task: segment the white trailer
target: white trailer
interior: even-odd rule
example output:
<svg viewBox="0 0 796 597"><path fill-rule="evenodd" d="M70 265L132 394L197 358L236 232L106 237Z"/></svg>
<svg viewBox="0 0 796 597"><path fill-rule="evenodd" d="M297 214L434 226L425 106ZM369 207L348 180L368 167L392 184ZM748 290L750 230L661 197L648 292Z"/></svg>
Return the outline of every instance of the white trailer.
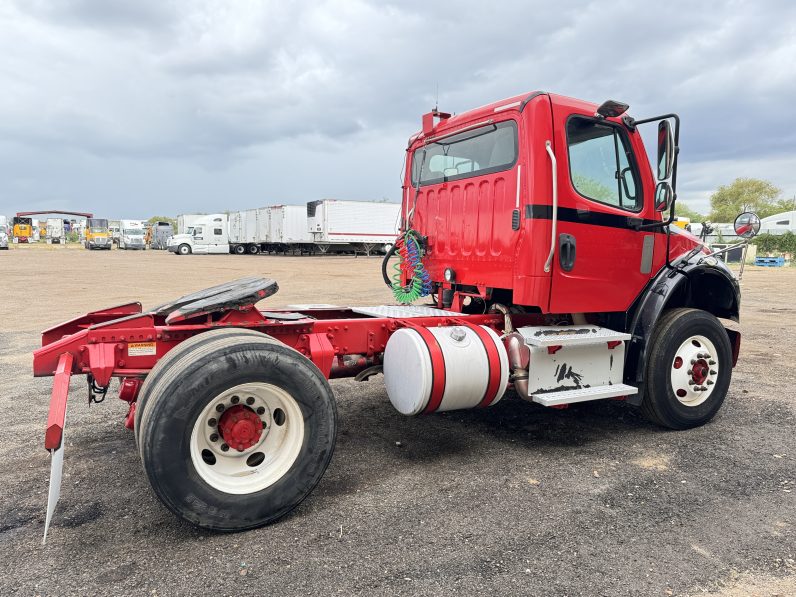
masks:
<svg viewBox="0 0 796 597"><path fill-rule="evenodd" d="M760 233L779 235L789 232L796 233L796 211L786 211L761 219Z"/></svg>
<svg viewBox="0 0 796 597"><path fill-rule="evenodd" d="M49 244L62 244L65 242L64 227L64 223L63 219L57 218L48 218L46 222L46 242Z"/></svg>
<svg viewBox="0 0 796 597"><path fill-rule="evenodd" d="M183 214L177 216L177 234L191 234L194 223L199 219L206 217L206 214Z"/></svg>
<svg viewBox="0 0 796 597"><path fill-rule="evenodd" d="M270 207L269 250L280 252L295 251L312 251L314 247L312 235L308 229L306 205L278 205Z"/></svg>
<svg viewBox="0 0 796 597"><path fill-rule="evenodd" d="M307 203L307 214L308 230L312 234L313 242L323 254L331 250L363 250L367 255L374 251L385 251L395 242L398 231L401 204L395 203L340 200L326 199Z"/></svg>
<svg viewBox="0 0 796 597"><path fill-rule="evenodd" d="M248 253L256 254L264 250L269 240L269 223L270 217L269 208L258 208L231 213L229 219L229 241L232 252L241 255Z"/></svg>

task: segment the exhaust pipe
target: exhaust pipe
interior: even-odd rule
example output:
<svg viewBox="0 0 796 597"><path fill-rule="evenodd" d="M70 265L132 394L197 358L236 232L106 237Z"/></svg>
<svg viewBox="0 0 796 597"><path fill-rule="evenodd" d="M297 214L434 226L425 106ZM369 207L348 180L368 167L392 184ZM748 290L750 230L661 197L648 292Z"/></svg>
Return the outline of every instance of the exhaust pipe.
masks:
<svg viewBox="0 0 796 597"><path fill-rule="evenodd" d="M521 334L517 332L513 332L504 336L503 339L506 348L509 361L510 372L510 380L514 385L515 389L520 396L524 399L528 399L528 387L530 354L530 350L526 344Z"/></svg>

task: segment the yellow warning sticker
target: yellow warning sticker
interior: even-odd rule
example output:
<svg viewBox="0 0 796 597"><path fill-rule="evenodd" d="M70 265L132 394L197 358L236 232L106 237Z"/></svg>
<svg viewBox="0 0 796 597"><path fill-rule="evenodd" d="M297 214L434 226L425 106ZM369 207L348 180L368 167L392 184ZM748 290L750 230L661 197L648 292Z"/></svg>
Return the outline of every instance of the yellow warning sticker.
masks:
<svg viewBox="0 0 796 597"><path fill-rule="evenodd" d="M132 357L137 356L156 356L156 342L140 342L138 343L128 343L128 356Z"/></svg>

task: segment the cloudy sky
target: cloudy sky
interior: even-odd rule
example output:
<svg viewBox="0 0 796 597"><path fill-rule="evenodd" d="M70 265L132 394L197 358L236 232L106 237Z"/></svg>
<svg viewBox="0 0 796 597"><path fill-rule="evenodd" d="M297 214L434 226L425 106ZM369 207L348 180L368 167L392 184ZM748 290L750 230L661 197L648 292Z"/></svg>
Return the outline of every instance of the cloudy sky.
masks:
<svg viewBox="0 0 796 597"><path fill-rule="evenodd" d="M596 101L612 98L627 102L636 118L676 110L682 118L680 198L703 211L714 188L739 176L766 177L793 197L796 185L796 2L686 1L536 2L320 1L316 2L183 0L0 0L0 214L39 209L87 210L109 217L139 217L254 207L278 202L301 203L323 197L399 200L403 153L407 137L420 127L420 115L434 105L438 89L440 109L458 112L522 92L540 89Z"/></svg>

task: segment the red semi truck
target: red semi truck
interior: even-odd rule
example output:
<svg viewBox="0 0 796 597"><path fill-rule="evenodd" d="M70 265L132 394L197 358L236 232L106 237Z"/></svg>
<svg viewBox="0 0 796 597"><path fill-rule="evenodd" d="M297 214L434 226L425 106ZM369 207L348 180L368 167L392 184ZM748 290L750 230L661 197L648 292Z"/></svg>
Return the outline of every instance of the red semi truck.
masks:
<svg viewBox="0 0 796 597"><path fill-rule="evenodd" d="M146 311L132 303L88 314L45 331L33 365L35 376L55 376L44 446L53 453L48 523L58 497L66 404L70 375L87 375L90 400L101 401L115 376L120 379L119 397L130 404L126 424L134 433L145 473L159 499L178 516L208 529L232 531L254 528L279 519L310 494L329 464L336 439L336 406L328 378L353 377L360 381L382 373L390 403L407 415L495 405L510 387L527 401L559 409L586 400L625 399L658 425L679 430L700 425L712 419L724 401L740 345L740 334L724 324L739 319L740 287L733 273L692 235L671 224L674 213L679 127L676 114L634 121L623 104L611 100L599 105L535 91L453 116L435 110L422 117L422 130L408 139L400 235L384 261L383 274L400 304L387 306L259 309L254 305L278 291L276 281L248 278L201 291ZM650 165L638 127L650 123L658 126L656 164ZM737 226L745 238L760 228L755 214L741 214Z"/></svg>

